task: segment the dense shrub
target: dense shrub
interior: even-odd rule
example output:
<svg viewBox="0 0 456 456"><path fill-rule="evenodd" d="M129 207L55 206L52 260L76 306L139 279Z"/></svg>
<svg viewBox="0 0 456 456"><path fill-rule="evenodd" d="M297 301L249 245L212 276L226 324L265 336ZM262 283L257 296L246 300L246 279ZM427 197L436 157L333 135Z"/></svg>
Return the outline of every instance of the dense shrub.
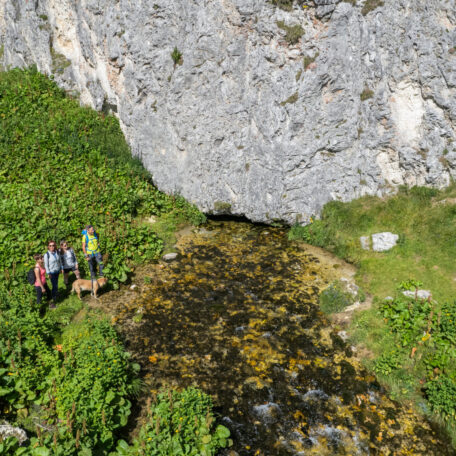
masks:
<svg viewBox="0 0 456 456"><path fill-rule="evenodd" d="M319 298L320 306L321 310L327 314L332 313L340 312L350 305L354 303L354 297L350 293L345 290L343 286L340 282L336 281L324 290L321 293Z"/></svg>
<svg viewBox="0 0 456 456"><path fill-rule="evenodd" d="M229 430L222 425L214 426L214 418L212 412L212 402L209 396L194 388L189 388L181 392L164 392L158 395L157 400L148 406L148 421L142 428L132 447L123 442L119 442L118 451L120 455L140 456L157 455L164 456L168 455L209 456L215 455L218 449L231 445L230 434Z"/></svg>

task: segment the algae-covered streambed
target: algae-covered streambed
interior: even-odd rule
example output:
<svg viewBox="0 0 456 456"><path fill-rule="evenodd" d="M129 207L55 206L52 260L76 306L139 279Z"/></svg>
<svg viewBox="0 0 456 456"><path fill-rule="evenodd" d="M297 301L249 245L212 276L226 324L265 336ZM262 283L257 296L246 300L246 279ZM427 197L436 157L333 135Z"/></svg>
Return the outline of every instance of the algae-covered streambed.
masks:
<svg viewBox="0 0 456 456"><path fill-rule="evenodd" d="M183 236L178 243L179 257L170 263L150 266L137 273L135 290L126 289L103 299L105 305L109 305L127 340L128 348L143 367L145 385L151 394L163 387L183 387L194 384L213 396L221 420L231 431L235 443L231 449L242 455L306 455L423 454L440 455L453 454L451 447L429 424L406 405L390 401L375 379L362 368L351 347L342 340L318 307L318 293L329 283L347 273L347 265L288 241L284 230L241 223L216 221Z"/></svg>

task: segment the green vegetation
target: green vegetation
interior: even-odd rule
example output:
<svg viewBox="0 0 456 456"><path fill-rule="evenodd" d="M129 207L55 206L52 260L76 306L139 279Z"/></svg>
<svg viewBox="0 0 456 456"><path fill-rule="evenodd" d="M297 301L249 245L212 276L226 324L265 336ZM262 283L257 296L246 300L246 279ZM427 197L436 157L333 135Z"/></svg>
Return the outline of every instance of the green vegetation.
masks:
<svg viewBox="0 0 456 456"><path fill-rule="evenodd" d="M298 99L298 93L296 90L296 92L289 97L289 98L279 104L282 106L285 106L287 104L291 103L291 104L295 103Z"/></svg>
<svg viewBox="0 0 456 456"><path fill-rule="evenodd" d="M342 285L339 281L332 284L321 293L319 299L321 310L327 314L339 312L343 310L354 302L354 298L351 294L344 290Z"/></svg>
<svg viewBox="0 0 456 456"><path fill-rule="evenodd" d="M292 26L286 25L284 21L277 21L276 23L278 27L286 32L285 36L285 40L290 44L294 44L298 43L300 39L303 35L304 34L304 30L301 25L297 24Z"/></svg>
<svg viewBox="0 0 456 456"><path fill-rule="evenodd" d="M218 212L230 212L231 210L231 204L227 202L220 201L216 201L215 203L214 201L214 210Z"/></svg>
<svg viewBox="0 0 456 456"><path fill-rule="evenodd" d="M357 0L342 0L343 2L351 4L352 6L356 6L356 4Z"/></svg>
<svg viewBox="0 0 456 456"><path fill-rule="evenodd" d="M292 11L293 8L293 4L294 0L271 0L273 5L274 5L286 11Z"/></svg>
<svg viewBox="0 0 456 456"><path fill-rule="evenodd" d="M132 363L114 327L95 311L88 311L75 296L63 300L54 312L35 305L34 289L25 281L25 272L33 263L31 255L45 251L47 239L66 239L74 244L76 253L80 258L81 229L89 222L95 225L101 237L101 249L105 252L106 272L112 283L124 282L133 264L156 259L161 251L163 243L145 220L152 215L170 219L175 229L181 223L202 223L206 217L180 197L171 197L158 192L138 160L132 159L116 119L79 106L78 102L69 98L50 80L33 69L0 72L0 193L1 197L0 238L0 418L27 431L29 439L22 447L13 436L0 442L0 455L45 456L81 456L126 454L115 452L120 436L124 438L132 402L140 392L139 365ZM206 447L208 455L228 442L229 431L221 426L212 431L208 423L203 437L189 428L180 443L189 455ZM201 422L200 409L186 409L186 419ZM204 414L213 420L210 400L204 399ZM193 389L179 394L199 395ZM132 444L143 448L145 442L138 440ZM128 444L122 440L121 446L128 449Z"/></svg>
<svg viewBox="0 0 456 456"><path fill-rule="evenodd" d="M182 65L183 63L183 54L179 51L177 47L174 47L174 49L172 53L171 54L172 59L174 63L174 66L178 65L176 64Z"/></svg>
<svg viewBox="0 0 456 456"><path fill-rule="evenodd" d="M361 12L365 17L365 15L379 7L383 6L384 4L383 0L366 0L361 11Z"/></svg>
<svg viewBox="0 0 456 456"><path fill-rule="evenodd" d="M164 392L158 395L154 403L148 405L148 420L141 430L138 437L134 442L133 447L129 447L124 441L119 442L118 449L119 455L143 456L154 455L166 455L210 456L215 455L218 449L231 445L230 432L226 427L219 425L214 429L214 418L212 412L212 402L209 396L194 388L190 388L181 392Z"/></svg>
<svg viewBox="0 0 456 456"><path fill-rule="evenodd" d="M307 70L309 67L316 59L319 55L319 52L316 52L316 53L313 57L307 56L304 57L303 62L304 70Z"/></svg>
<svg viewBox="0 0 456 456"><path fill-rule="evenodd" d="M456 444L456 313L454 271L454 259L456 255L456 207L454 203L456 188L454 184L443 191L424 187L400 188L398 194L386 198L364 197L349 203L331 202L324 207L321 218L304 227L295 225L290 231L289 238L302 240L327 249L358 266L356 281L375 298L371 309L356 314L351 327L352 341L365 346L373 355L366 362L367 366L378 374L379 378L389 389L393 398L410 398L424 413L430 413L434 419L445 423ZM365 251L361 248L359 237L387 230L399 234L399 244L388 252ZM403 296L403 290L414 290L423 286L432 291L433 299L425 300ZM394 298L385 300L386 295Z"/></svg>
<svg viewBox="0 0 456 456"><path fill-rule="evenodd" d="M65 69L71 65L71 61L68 60L64 55L59 53L51 46L50 50L52 61L51 70L53 74L58 73L63 73ZM45 28L45 26L42 27Z"/></svg>
<svg viewBox="0 0 456 456"><path fill-rule="evenodd" d="M361 101L364 101L373 97L374 93L372 90L367 87L365 87L361 93L360 96Z"/></svg>

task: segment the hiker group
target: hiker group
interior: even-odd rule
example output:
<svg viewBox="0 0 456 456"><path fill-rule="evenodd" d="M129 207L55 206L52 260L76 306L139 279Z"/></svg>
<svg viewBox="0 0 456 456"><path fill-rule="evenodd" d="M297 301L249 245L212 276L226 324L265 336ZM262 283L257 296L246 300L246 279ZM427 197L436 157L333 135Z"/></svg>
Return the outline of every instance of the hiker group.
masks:
<svg viewBox="0 0 456 456"><path fill-rule="evenodd" d="M81 278L77 258L73 248L65 241L60 242L59 250L55 241L52 240L48 242L48 251L44 254L35 254L33 258L36 262L34 268L29 271L27 277L29 283L35 287L37 304L41 303L42 296L45 294L49 300L53 299L49 307L55 309L58 296L58 285L59 275L63 273L64 284L69 288L69 273L73 272L78 280ZM102 256L99 247L99 237L92 225L87 225L82 232L82 248L85 258L88 262L92 283L96 278L96 270L98 264L99 272L99 276L103 277L103 267ZM46 276L49 277L51 284L51 290L46 282Z"/></svg>

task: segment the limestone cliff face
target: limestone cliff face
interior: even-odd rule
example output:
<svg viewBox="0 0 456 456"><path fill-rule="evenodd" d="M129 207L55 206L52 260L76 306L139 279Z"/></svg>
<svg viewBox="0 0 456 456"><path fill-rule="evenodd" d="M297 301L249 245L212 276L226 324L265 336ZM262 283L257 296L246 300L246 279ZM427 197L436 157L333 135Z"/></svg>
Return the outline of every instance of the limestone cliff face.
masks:
<svg viewBox="0 0 456 456"><path fill-rule="evenodd" d="M456 13L454 0L387 0L374 10L368 11L372 0L341 2L334 0L295 1L291 11L282 10L267 0L0 0L0 65L5 67L35 64L42 73L53 74L59 85L80 95L81 101L98 109L111 108L119 118L133 153L141 158L160 190L181 194L204 211L238 213L256 221L285 220L290 223L306 221L331 199L348 200L366 194L385 194L401 184L445 186L456 173ZM170 55L176 46L183 56L176 65ZM301 25L294 30L294 36L287 27Z"/></svg>

